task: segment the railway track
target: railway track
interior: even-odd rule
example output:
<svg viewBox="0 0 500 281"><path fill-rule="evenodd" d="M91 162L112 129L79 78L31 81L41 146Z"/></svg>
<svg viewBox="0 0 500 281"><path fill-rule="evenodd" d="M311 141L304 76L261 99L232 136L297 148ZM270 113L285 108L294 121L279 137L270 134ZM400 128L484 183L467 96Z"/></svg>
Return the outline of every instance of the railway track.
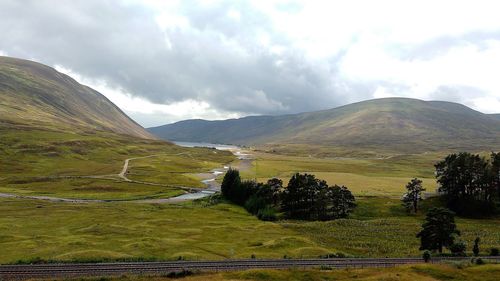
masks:
<svg viewBox="0 0 500 281"><path fill-rule="evenodd" d="M98 276L108 276L128 274L137 274L154 275L167 274L171 272L178 272L183 270L211 272L224 271L230 271L250 269L276 269L299 268L309 268L320 267L339 268L390 267L407 264L414 264L423 262L422 258L364 258L348 259L345 258L341 259L267 259L237 260L211 261L187 261L153 262L109 263L54 264L18 265L0 265L0 280L22 280L32 278L56 278ZM436 257L431 260L432 263L440 263L446 261L455 261L470 260L470 257ZM484 260L489 260L495 262L500 262L500 257L480 257Z"/></svg>

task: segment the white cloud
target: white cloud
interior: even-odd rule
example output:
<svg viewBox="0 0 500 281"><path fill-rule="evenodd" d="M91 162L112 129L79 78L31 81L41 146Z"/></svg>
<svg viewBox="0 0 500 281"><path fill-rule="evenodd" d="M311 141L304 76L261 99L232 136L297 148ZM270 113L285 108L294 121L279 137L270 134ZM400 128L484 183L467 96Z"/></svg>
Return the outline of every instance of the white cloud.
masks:
<svg viewBox="0 0 500 281"><path fill-rule="evenodd" d="M80 80L100 91L144 125L155 125L190 118L219 119L251 114L278 114L323 109L376 97L401 96L432 100L441 99L463 103L483 112L499 112L500 86L496 77L500 70L500 24L498 13L500 2L483 0L456 1L448 0L435 1L383 0L321 1L317 0L195 1L125 0L120 2L78 1L55 5L55 0L39 0L28 4L2 0L0 7L0 49L10 55L33 59L51 65L61 65L79 75Z"/></svg>
<svg viewBox="0 0 500 281"><path fill-rule="evenodd" d="M222 112L211 107L209 103L202 101L198 101L189 99L179 102L174 102L170 104L161 104L153 103L143 98L134 96L126 92L122 89L110 87L105 81L97 81L86 78L75 72L62 66L55 65L55 69L70 76L82 84L89 86L104 95L131 117L146 127L162 125L180 120L191 119L198 119L218 120L228 118L237 118L241 115L237 113ZM148 118L148 116L154 116L154 118Z"/></svg>

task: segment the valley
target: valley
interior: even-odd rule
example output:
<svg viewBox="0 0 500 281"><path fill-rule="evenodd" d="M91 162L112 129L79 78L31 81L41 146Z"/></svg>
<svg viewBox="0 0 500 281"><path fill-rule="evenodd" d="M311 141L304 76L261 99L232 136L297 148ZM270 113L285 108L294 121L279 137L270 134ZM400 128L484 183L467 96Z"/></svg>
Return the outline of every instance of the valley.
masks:
<svg viewBox="0 0 500 281"><path fill-rule="evenodd" d="M500 281L500 82L500 40L499 1L322 1L288 0L255 1L197 0L167 1L150 0L76 1L46 0L28 1L0 0L0 281L165 281L169 280L228 281Z"/></svg>
<svg viewBox="0 0 500 281"><path fill-rule="evenodd" d="M335 144L334 133L328 143L299 137L289 142L285 140L293 130L272 141L252 141L214 148L208 143L176 143L159 139L132 121L120 111L109 110L115 105L103 99L94 105L96 93L52 70L26 62L1 59L0 64L0 237L0 263L153 261L170 260L215 260L281 258L301 259L332 255L354 258L361 257L419 257L421 253L416 235L428 210L445 204L438 198L434 165L450 152L463 147L487 157L489 150L499 148L495 121L478 113L464 111L473 117L471 122L484 122L479 128L486 140L482 143L473 138L427 150L426 146L435 139L416 139L417 143L407 143L403 134L398 135L398 141L405 144L399 148L389 147L373 149L390 128L381 129L381 133L362 135L363 142L353 145ZM271 178L281 178L285 185L294 173L308 173L326 181L328 185L346 185L355 197L357 206L348 217L327 221L308 221L289 219L262 221L239 206L213 193L218 190L224 173L230 167L238 169L243 179L264 182ZM500 246L500 216L482 218L457 217L456 222L463 240L470 244L478 236L481 240L481 254L486 255L490 249ZM425 192L420 210L415 214L408 214L400 203L406 185L414 176L422 179ZM84 96L90 93L94 98L84 99L87 106L73 105L61 109L59 101L67 99L63 95L76 92ZM393 103L421 103L413 101L389 100L385 113L395 110ZM311 126L315 113L300 116L308 121L300 126ZM224 139L183 139L190 142L219 140L231 144ZM424 104L425 109L437 110L433 104ZM28 107L22 109L15 103L29 103ZM212 132L200 131L198 135L211 136ZM86 112L74 113L75 108L85 108ZM107 109L94 111L108 102ZM365 106L356 104L357 109L364 110ZM330 130L317 127L315 132ZM112 120L104 124L99 122L103 119ZM375 110L368 103L369 113ZM73 101L77 103L83 102L77 97ZM479 132L470 127L471 134ZM118 126L126 121L128 126ZM63 97L51 97L55 93Z"/></svg>

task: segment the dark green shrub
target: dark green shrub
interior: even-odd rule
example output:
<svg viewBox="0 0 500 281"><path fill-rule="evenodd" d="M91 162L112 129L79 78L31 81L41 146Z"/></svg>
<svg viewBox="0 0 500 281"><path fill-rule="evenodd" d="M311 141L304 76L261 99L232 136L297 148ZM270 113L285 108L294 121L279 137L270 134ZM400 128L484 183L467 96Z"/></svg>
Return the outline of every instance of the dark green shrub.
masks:
<svg viewBox="0 0 500 281"><path fill-rule="evenodd" d="M277 219L277 213L275 209L271 207L268 206L264 208L259 210L257 214L257 216L260 220L267 221L276 221Z"/></svg>
<svg viewBox="0 0 500 281"><path fill-rule="evenodd" d="M431 254L430 251L426 250L425 252L424 250L423 257L424 261L427 263L429 262L431 258Z"/></svg>
<svg viewBox="0 0 500 281"><path fill-rule="evenodd" d="M455 242L449 246L450 251L451 251L454 256L465 256L466 248L466 243L463 241L457 241Z"/></svg>
<svg viewBox="0 0 500 281"><path fill-rule="evenodd" d="M474 241L473 252L474 256L478 256L479 254L480 249L479 248L480 239L481 238L477 237L476 238Z"/></svg>
<svg viewBox="0 0 500 281"><path fill-rule="evenodd" d="M499 249L497 248L491 248L490 252L490 256L499 256Z"/></svg>

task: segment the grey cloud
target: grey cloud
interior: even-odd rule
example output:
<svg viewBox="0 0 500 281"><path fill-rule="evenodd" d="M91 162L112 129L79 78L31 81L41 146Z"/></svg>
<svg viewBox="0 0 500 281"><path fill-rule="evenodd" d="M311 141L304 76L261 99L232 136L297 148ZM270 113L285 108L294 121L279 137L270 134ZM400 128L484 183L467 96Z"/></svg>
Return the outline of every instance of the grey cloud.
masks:
<svg viewBox="0 0 500 281"><path fill-rule="evenodd" d="M433 94L432 92L433 99L438 100L442 100L451 101L467 105L471 105L473 99L487 96L484 91L475 87L468 86L464 85L445 85L437 88Z"/></svg>
<svg viewBox="0 0 500 281"><path fill-rule="evenodd" d="M407 91L406 85L395 85L382 81L351 81L339 76L338 63L347 50L342 50L327 60L320 62L307 60L302 51L293 48L290 40L274 28L270 19L252 6L250 1L226 1L207 6L200 5L195 1L183 1L178 14L187 18L191 27L187 29L174 27L162 30L155 21L156 12L139 3L131 1L91 0L67 1L45 0L0 0L0 49L12 56L36 60L49 65L58 65L71 69L87 78L106 81L109 86L121 88L132 95L143 97L153 102L167 104L188 99L208 102L212 107L221 112L237 112L243 114L279 114L323 109L370 98L379 84L388 87L395 91ZM434 57L444 53L452 47L467 42L479 43L492 38L500 38L500 34L475 32L459 37L444 37L410 46L395 46L391 53L405 60ZM267 35L270 45L281 47L282 52L277 53L258 42L263 35ZM300 9L300 4L279 4L279 9L293 13ZM434 93L436 97L451 98L452 91L444 88ZM138 118L150 124L154 115L137 114ZM232 10L239 11L239 20L232 18L227 13Z"/></svg>
<svg viewBox="0 0 500 281"><path fill-rule="evenodd" d="M65 2L49 0L29 1L2 0L0 12L0 48L10 55L25 58L32 58L43 63L66 67L88 78L105 80L111 87L119 87L134 95L143 97L157 103L168 103L190 99L206 101L219 110L257 114L269 114L304 111L334 106L341 103L331 84L332 74L319 71L295 50L286 49L282 54L276 54L256 43L258 36L267 33L275 45L287 45L286 39L274 31L268 19L245 2L226 2L207 8L202 8L194 2L184 0L181 12L188 18L192 28L188 30L173 28L162 31L155 21L155 13L144 6L128 2L104 1L77 1ZM232 8L241 14L239 22L226 15ZM255 93L261 93L258 99L251 100Z"/></svg>

